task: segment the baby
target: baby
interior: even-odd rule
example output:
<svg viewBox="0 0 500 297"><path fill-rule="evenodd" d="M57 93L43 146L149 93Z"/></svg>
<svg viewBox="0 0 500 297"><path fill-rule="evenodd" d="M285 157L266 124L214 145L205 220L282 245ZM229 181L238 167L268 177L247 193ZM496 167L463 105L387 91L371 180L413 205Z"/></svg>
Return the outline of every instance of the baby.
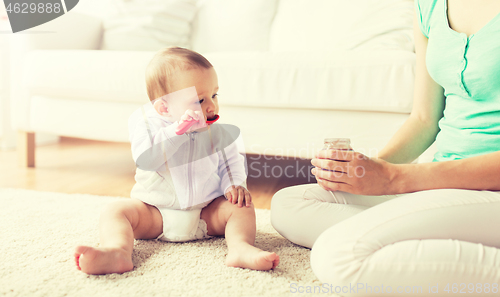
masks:
<svg viewBox="0 0 500 297"><path fill-rule="evenodd" d="M217 100L218 82L216 73L210 62L200 54L184 48L171 47L159 51L148 65L146 73L147 92L151 102L133 114L129 120L130 137L133 157L137 164L136 181L131 193L131 198L109 204L103 211L100 218L100 247L77 246L75 250L75 259L77 268L88 274L122 273L133 269L132 254L135 239L155 239L172 242L181 242L225 235L228 248L226 266L248 268L258 270L271 270L279 264L279 258L277 254L261 250L254 246L256 231L255 213L250 194L245 186L246 175L244 158L237 150L238 129L230 125L211 124L218 118L219 109ZM196 122L185 132L179 131L185 122Z"/></svg>

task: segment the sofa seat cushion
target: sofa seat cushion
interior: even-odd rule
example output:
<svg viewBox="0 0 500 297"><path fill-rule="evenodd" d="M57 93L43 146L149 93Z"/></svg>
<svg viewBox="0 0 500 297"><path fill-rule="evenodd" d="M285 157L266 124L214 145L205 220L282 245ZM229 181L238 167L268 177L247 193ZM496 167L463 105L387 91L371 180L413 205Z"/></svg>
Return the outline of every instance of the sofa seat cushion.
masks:
<svg viewBox="0 0 500 297"><path fill-rule="evenodd" d="M415 58L414 53L405 51L357 52L346 51L342 52L296 52L282 53L260 52L241 52L209 53L205 55L215 67L219 78L221 105L249 107L276 107L343 110L379 111L407 113L411 110L413 91L414 69ZM72 50L50 51L31 51L26 59L24 83L32 95L99 101L143 103L148 101L145 82L145 69L155 52L124 51Z"/></svg>
<svg viewBox="0 0 500 297"><path fill-rule="evenodd" d="M229 53L213 53L205 55L217 70L220 85L219 98L221 105L260 107L344 110L377 111L409 113L412 107L415 64L415 54L407 51L375 51L371 52L341 51L331 52L285 52L281 53L263 52Z"/></svg>

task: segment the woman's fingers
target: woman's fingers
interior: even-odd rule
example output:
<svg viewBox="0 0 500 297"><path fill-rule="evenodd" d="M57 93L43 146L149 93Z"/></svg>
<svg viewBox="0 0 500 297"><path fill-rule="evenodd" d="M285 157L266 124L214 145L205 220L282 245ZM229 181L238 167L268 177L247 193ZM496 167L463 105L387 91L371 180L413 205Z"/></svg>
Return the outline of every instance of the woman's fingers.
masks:
<svg viewBox="0 0 500 297"><path fill-rule="evenodd" d="M316 155L317 158L320 159L341 160L339 161L350 161L354 159L357 155L363 155L350 150L334 150L330 149L328 150L320 150Z"/></svg>
<svg viewBox="0 0 500 297"><path fill-rule="evenodd" d="M352 191L352 186L348 184L341 182L334 182L322 179L317 178L318 184L324 189L330 191L341 191L348 192Z"/></svg>
<svg viewBox="0 0 500 297"><path fill-rule="evenodd" d="M349 162L345 162L329 160L330 159L312 159L310 163L316 167L321 168L327 170L342 172L347 173L348 167L350 166Z"/></svg>
<svg viewBox="0 0 500 297"><path fill-rule="evenodd" d="M320 168L312 168L311 172L317 179L321 179L330 181L335 182L339 182L348 183L348 179L350 175L349 172L335 171L323 170Z"/></svg>

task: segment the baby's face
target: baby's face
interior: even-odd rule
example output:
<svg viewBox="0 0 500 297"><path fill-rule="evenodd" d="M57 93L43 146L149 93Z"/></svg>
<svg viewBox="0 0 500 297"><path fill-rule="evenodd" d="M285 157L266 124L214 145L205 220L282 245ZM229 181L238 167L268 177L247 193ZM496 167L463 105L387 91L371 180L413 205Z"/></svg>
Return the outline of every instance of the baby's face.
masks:
<svg viewBox="0 0 500 297"><path fill-rule="evenodd" d="M175 120L179 120L188 108L195 111L202 111L205 118L205 120L211 120L218 114L219 110L217 95L218 89L218 78L213 67L209 69L193 69L179 72L175 77L171 84L172 92L174 92L195 86L198 98L193 100L183 100L182 103L178 101L174 104L170 104L172 114Z"/></svg>

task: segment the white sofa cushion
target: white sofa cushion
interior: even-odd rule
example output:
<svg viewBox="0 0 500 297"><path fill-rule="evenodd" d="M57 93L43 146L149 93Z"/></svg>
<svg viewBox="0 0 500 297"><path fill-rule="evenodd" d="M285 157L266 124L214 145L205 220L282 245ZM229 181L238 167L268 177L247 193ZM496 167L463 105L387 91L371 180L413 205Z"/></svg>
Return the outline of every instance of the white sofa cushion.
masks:
<svg viewBox="0 0 500 297"><path fill-rule="evenodd" d="M412 28L413 0L407 0L320 0L281 0L272 26L270 38L270 51L277 51L342 50L351 50L355 49L366 50L391 49L414 51Z"/></svg>
<svg viewBox="0 0 500 297"><path fill-rule="evenodd" d="M357 151L372 156L376 156L407 118L409 114L395 113L334 110L321 110L301 109L244 107L222 106L220 110L220 122L236 125L240 129L246 152L252 154L287 156L299 158L312 158L323 146L325 138L340 137L350 138L353 148Z"/></svg>
<svg viewBox="0 0 500 297"><path fill-rule="evenodd" d="M236 51L269 50L269 37L271 24L276 12L277 0L205 0L199 2L198 12L193 23L192 44L192 49L201 53L227 51Z"/></svg>
<svg viewBox="0 0 500 297"><path fill-rule="evenodd" d="M102 49L107 50L138 50L155 51L167 46L177 46L188 47L191 33L191 23L196 12L196 5L195 0L128 0L130 1L117 0L118 10L117 14L103 20L104 32Z"/></svg>
<svg viewBox="0 0 500 297"><path fill-rule="evenodd" d="M409 113L412 107L415 54L407 51L369 52L297 52L281 53L257 52L212 53L205 56L215 66L219 80L221 105L256 107L284 107L314 109L381 111ZM31 94L88 100L140 103L148 102L144 76L146 67L155 52L76 51L33 51L27 56L25 83Z"/></svg>
<svg viewBox="0 0 500 297"><path fill-rule="evenodd" d="M335 52L297 52L275 53L266 52L216 53L206 54L207 59L214 65L218 75L220 88L219 95L220 104L236 106L314 109L380 111L408 113L412 110L415 54L407 51L372 51L368 52L354 51L337 51Z"/></svg>

